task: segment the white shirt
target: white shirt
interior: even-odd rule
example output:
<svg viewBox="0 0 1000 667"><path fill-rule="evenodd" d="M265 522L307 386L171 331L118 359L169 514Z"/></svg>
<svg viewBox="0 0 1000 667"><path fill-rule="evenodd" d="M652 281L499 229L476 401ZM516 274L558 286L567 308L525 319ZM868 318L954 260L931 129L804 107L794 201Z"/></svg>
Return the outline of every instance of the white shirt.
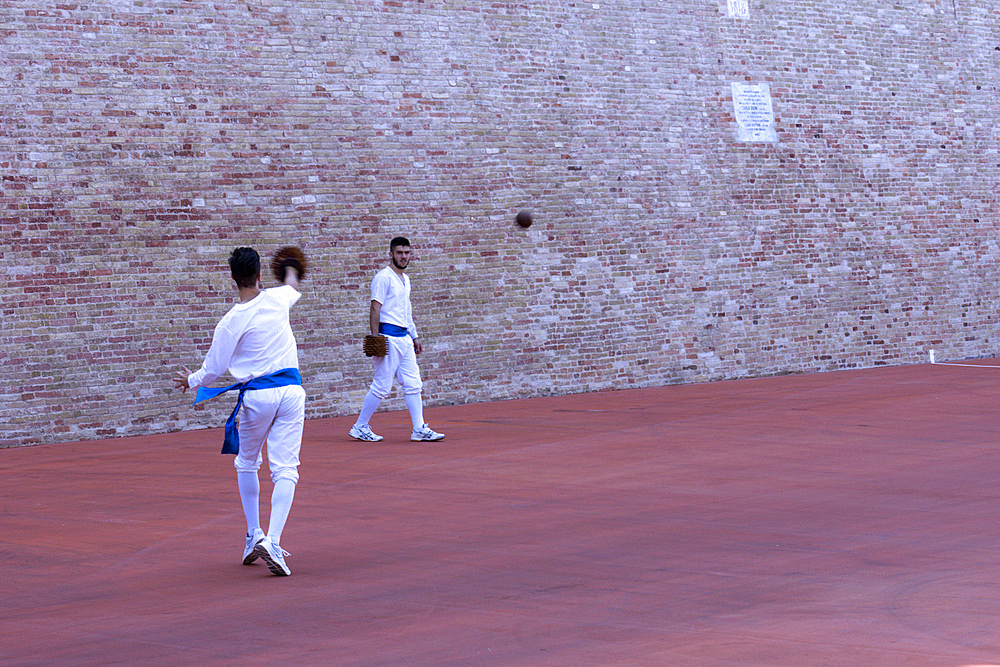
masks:
<svg viewBox="0 0 1000 667"><path fill-rule="evenodd" d="M249 302L234 305L219 322L215 328L211 345L201 368L190 375L187 382L191 388L208 385L227 371L240 383L286 368L298 368L297 345L289 323L289 311L302 295L289 284L280 287L266 289Z"/></svg>
<svg viewBox="0 0 1000 667"><path fill-rule="evenodd" d="M413 338L417 337L416 327L413 321L410 297L410 281L407 275L398 275L391 266L387 266L374 276L371 286L371 300L381 303L380 321L408 329L408 334Z"/></svg>

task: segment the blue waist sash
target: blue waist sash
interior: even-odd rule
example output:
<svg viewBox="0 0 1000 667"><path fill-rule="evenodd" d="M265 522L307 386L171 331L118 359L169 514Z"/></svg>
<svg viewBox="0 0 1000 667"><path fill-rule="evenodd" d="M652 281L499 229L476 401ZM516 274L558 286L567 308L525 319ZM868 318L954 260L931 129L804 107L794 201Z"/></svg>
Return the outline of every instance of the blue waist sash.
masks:
<svg viewBox="0 0 1000 667"><path fill-rule="evenodd" d="M395 337L400 337L408 335L408 329L394 324L383 322L379 322L379 333Z"/></svg>
<svg viewBox="0 0 1000 667"><path fill-rule="evenodd" d="M265 376L254 378L244 383L238 383L222 388L210 388L202 387L198 388L194 405L202 401L211 399L223 393L238 389L239 395L236 406L226 423L224 443L221 454L237 454L239 450L239 436L236 421L246 391L294 385L302 385L301 376L297 368L286 368Z"/></svg>

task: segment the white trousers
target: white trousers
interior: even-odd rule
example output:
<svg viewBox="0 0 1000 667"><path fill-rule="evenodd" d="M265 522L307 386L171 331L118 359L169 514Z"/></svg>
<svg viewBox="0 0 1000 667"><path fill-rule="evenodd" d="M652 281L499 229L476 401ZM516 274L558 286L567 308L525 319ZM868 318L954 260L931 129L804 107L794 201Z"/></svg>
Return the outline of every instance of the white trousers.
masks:
<svg viewBox="0 0 1000 667"><path fill-rule="evenodd" d="M267 456L272 482L286 478L297 484L299 459L304 422L305 391L301 385L289 385L280 387L246 391L240 414L239 430L240 448L233 464L239 472L257 472L263 460L263 447L266 441Z"/></svg>
<svg viewBox="0 0 1000 667"><path fill-rule="evenodd" d="M384 399L388 397L391 391L394 379L398 379L403 389L403 394L420 394L422 389L422 383L412 338L408 336L387 336L387 355L383 357L372 357L374 374L370 389L371 393L379 399Z"/></svg>

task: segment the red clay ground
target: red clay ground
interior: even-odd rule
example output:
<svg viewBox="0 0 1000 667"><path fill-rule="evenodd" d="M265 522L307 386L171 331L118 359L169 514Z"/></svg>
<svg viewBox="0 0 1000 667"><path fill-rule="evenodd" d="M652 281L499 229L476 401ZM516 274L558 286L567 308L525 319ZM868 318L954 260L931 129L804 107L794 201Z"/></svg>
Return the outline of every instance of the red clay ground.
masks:
<svg viewBox="0 0 1000 667"><path fill-rule="evenodd" d="M82 663L205 664L384 664L957 665L1000 661L1000 459L996 418L1000 370L923 365L427 409L430 424L449 436L440 444L410 444L405 413L378 414L372 423L387 440L372 446L347 439L351 417L307 422L301 482L283 542L293 577L273 577L262 564L240 566L244 526L229 456L220 456L221 429L151 437L0 450L0 555L3 559L0 658L6 664Z"/></svg>

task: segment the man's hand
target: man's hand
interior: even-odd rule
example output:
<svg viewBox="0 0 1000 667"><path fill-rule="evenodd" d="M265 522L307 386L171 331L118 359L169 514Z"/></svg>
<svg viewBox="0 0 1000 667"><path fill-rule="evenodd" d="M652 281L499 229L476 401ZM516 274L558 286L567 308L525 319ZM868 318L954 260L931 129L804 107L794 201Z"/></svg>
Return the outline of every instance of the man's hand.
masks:
<svg viewBox="0 0 1000 667"><path fill-rule="evenodd" d="M299 285L300 283L300 275L298 270L292 266L290 265L285 267L285 276L283 282L283 284L292 286L296 291L300 291Z"/></svg>
<svg viewBox="0 0 1000 667"><path fill-rule="evenodd" d="M187 389L189 389L188 378L191 372L187 367L182 367L183 370L177 371L173 379L176 389L182 389L182 392L186 393Z"/></svg>
<svg viewBox="0 0 1000 667"><path fill-rule="evenodd" d="M414 350L417 355L421 354L423 350L423 345L419 338L414 338L413 340Z"/></svg>
<svg viewBox="0 0 1000 667"><path fill-rule="evenodd" d="M296 246L285 246L278 249L271 260L271 268L275 279L284 284L290 284L298 291L298 283L303 280L307 272L307 260L301 249ZM289 281L289 274L287 270L290 265L294 270L294 284Z"/></svg>

